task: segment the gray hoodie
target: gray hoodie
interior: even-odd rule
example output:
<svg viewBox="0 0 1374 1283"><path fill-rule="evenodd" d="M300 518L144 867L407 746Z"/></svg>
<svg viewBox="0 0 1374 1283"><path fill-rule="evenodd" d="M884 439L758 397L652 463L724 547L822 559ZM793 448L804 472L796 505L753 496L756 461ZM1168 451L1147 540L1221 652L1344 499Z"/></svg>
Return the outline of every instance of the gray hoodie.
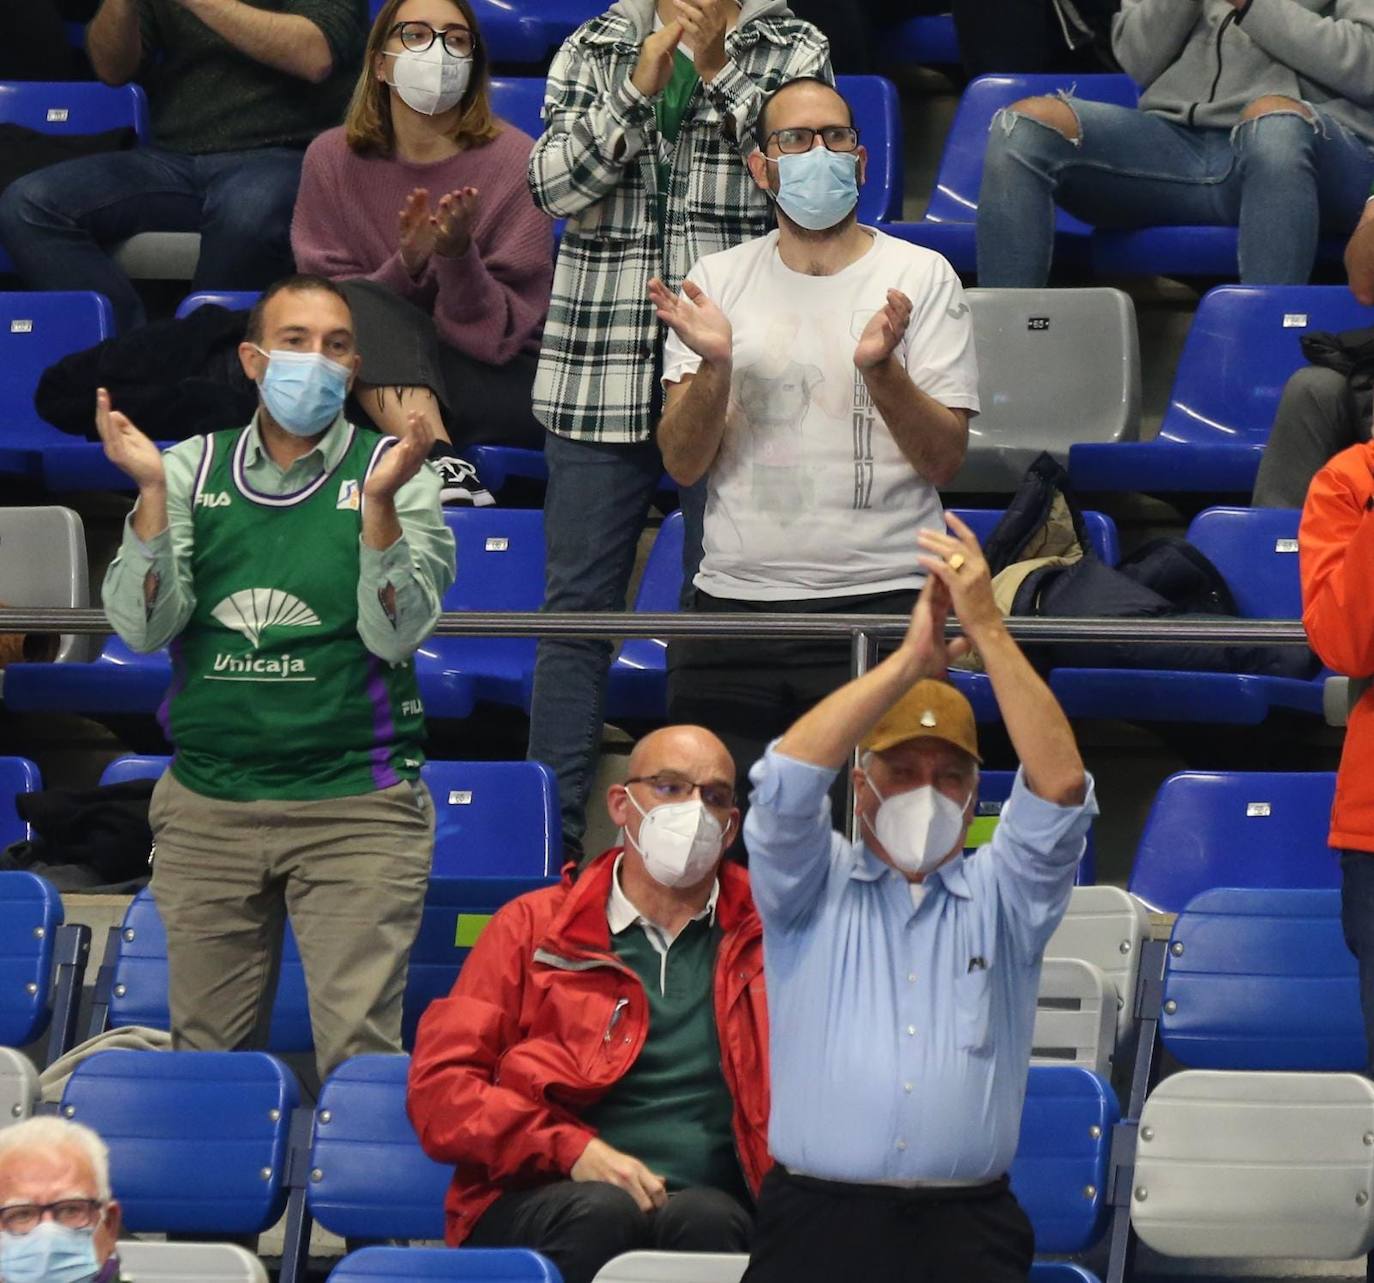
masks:
<svg viewBox="0 0 1374 1283"><path fill-rule="evenodd" d="M1113 24L1113 49L1122 66L1142 88L1140 108L1191 126L1229 128L1238 122L1245 107L1264 95L1280 95L1309 102L1349 127L1367 142L1374 143L1374 0L1252 0L1242 18L1227 0L1125 0Z"/></svg>

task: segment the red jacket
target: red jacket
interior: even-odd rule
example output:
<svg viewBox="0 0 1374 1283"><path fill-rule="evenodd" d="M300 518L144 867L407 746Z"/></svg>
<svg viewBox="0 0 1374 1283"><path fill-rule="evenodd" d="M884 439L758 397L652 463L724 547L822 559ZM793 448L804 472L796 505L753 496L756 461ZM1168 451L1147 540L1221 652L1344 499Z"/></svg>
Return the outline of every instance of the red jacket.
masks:
<svg viewBox="0 0 1374 1283"><path fill-rule="evenodd" d="M1302 515L1299 541L1303 599L1303 621L1312 647L1327 666L1350 677L1374 677L1374 511L1374 443L1356 445L1334 456L1312 481ZM1339 770L1329 840L1332 847L1374 851L1374 686L1351 709Z"/></svg>
<svg viewBox="0 0 1374 1283"><path fill-rule="evenodd" d="M580 1116L629 1070L647 1039L648 997L637 975L613 956L606 910L616 849L599 856L574 883L567 874L558 886L526 894L503 907L481 933L450 995L431 1004L420 1022L409 1075L407 1103L410 1119L428 1156L457 1168L446 1199L446 1241L458 1246L486 1210L506 1189L566 1178L595 1132ZM767 1023L761 928L743 868L727 861L720 868L716 920L723 933L716 961L713 997L724 1078L734 1102L733 1131L744 1175L755 1195L769 1166L767 1130L769 1105Z"/></svg>

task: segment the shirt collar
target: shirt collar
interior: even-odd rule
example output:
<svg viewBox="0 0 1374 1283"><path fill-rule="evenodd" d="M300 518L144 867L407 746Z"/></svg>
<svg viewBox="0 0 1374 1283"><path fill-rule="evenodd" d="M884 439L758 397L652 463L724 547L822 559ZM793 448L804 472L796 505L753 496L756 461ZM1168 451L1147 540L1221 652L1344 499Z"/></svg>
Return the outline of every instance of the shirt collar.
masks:
<svg viewBox="0 0 1374 1283"><path fill-rule="evenodd" d="M639 911L624 893L620 884L620 869L624 857L623 852L615 858L606 909L608 925L613 936L636 924L657 927ZM706 919L714 926L716 909L720 886L718 877L713 883L706 906L689 920L694 922Z"/></svg>
<svg viewBox="0 0 1374 1283"><path fill-rule="evenodd" d="M860 840L855 845L855 858L849 875L851 880L874 882L889 874L896 878L901 878L901 874L879 858ZM961 855L942 866L932 874L927 875L925 885L929 886L932 878L938 878L948 892L962 899L973 899L973 894L964 865L966 857Z"/></svg>
<svg viewBox="0 0 1374 1283"><path fill-rule="evenodd" d="M341 459L349 438L349 426L343 414L339 414L312 449L298 459L287 469L281 470L264 448L260 431L260 412L255 412L249 426L248 438L244 455L244 465L250 467L266 462L282 471L288 471L305 463L312 463L320 470L332 470Z"/></svg>

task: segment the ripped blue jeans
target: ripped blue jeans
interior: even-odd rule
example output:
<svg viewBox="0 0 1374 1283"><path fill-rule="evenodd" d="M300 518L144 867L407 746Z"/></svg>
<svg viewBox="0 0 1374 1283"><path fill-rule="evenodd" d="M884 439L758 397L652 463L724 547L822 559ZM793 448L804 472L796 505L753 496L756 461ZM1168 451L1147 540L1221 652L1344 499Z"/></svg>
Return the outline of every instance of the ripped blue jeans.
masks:
<svg viewBox="0 0 1374 1283"><path fill-rule="evenodd" d="M1049 125L1007 109L996 114L990 128L977 216L978 285L1037 288L1048 281L1054 241L1054 203L1093 226L1118 229L1170 224L1238 226L1240 281L1259 284L1296 284L1308 281L1321 232L1347 233L1354 227L1374 180L1374 153L1362 139L1331 117L1310 107L1265 115L1228 129L1187 127L1139 110L1076 98L1064 99L1079 121L1079 140L1072 141Z"/></svg>

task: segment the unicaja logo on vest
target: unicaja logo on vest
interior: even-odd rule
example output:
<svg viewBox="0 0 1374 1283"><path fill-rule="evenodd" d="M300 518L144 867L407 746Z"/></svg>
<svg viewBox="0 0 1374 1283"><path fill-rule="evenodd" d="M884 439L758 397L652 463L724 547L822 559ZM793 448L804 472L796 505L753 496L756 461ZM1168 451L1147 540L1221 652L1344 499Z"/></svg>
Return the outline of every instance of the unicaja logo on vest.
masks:
<svg viewBox="0 0 1374 1283"><path fill-rule="evenodd" d="M238 591L221 601L211 612L213 618L225 626L242 634L256 650L260 645L263 633L269 628L313 628L321 626L321 620L313 609L294 595L277 589L255 588Z"/></svg>

